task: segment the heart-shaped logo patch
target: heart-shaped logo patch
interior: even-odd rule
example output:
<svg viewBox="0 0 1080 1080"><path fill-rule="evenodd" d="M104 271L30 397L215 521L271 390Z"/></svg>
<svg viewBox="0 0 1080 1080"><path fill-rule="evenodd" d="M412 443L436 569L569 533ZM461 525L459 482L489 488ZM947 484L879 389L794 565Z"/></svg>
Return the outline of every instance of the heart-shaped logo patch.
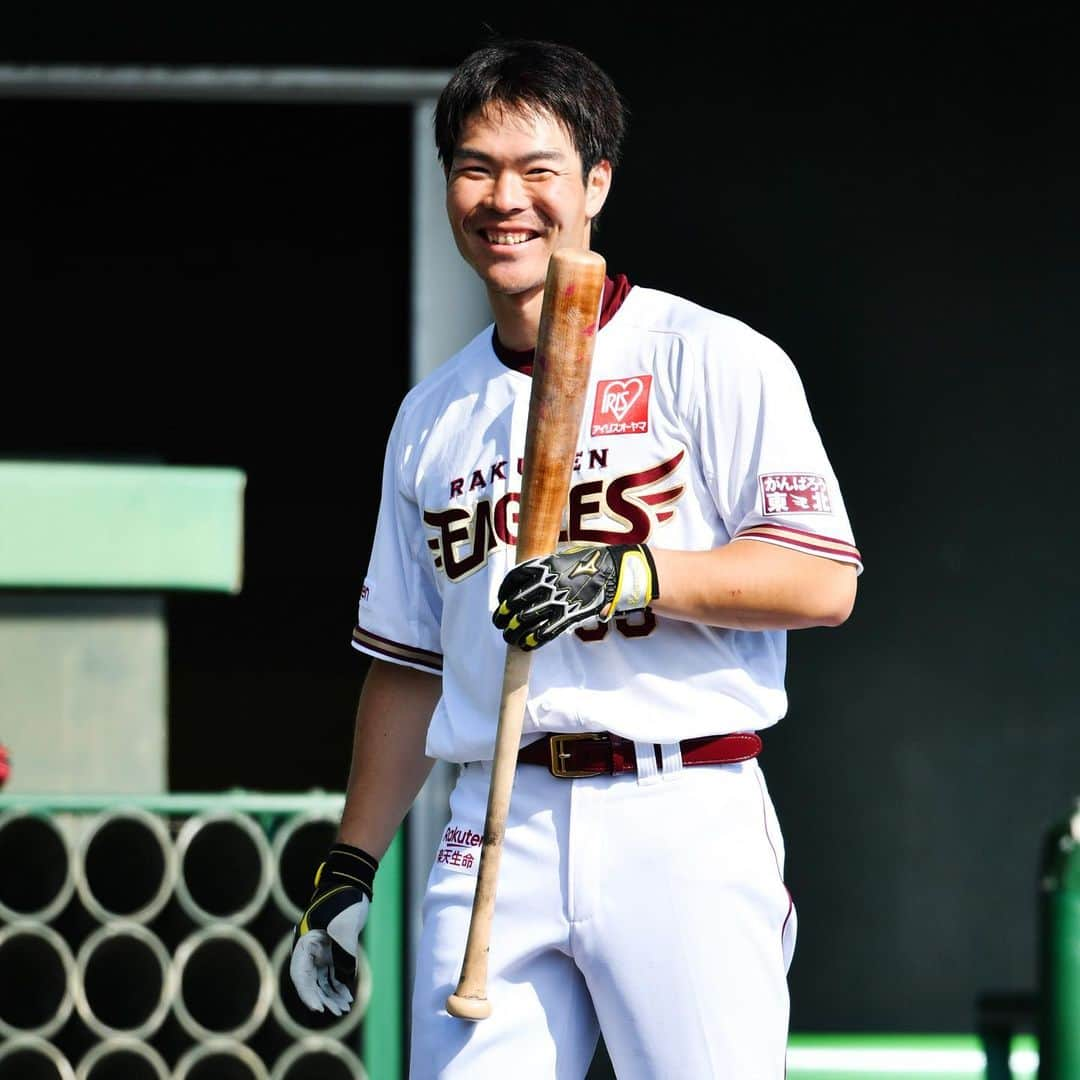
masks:
<svg viewBox="0 0 1080 1080"><path fill-rule="evenodd" d="M648 403L651 380L651 375L642 375L598 382L592 422L592 435L606 435L648 432Z"/></svg>

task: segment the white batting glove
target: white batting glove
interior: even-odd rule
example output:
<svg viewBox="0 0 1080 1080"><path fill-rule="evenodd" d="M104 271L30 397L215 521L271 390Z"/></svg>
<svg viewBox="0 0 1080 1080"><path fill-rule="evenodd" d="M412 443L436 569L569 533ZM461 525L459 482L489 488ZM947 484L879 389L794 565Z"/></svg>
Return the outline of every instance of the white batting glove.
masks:
<svg viewBox="0 0 1080 1080"><path fill-rule="evenodd" d="M614 615L644 609L659 596L659 584L651 552L645 544L612 545L573 543L552 554L524 561L508 572L499 589L499 605L493 614L494 625L501 630L505 641L526 651L539 647L565 631L594 617L603 622L609 621Z"/></svg>
<svg viewBox="0 0 1080 1080"><path fill-rule="evenodd" d="M294 930L290 975L299 999L312 1011L321 1012L327 1009L337 1017L348 1011L353 1002L360 934L366 922L373 892L373 880L379 861L361 849L336 843L316 872L315 888L308 906Z"/></svg>

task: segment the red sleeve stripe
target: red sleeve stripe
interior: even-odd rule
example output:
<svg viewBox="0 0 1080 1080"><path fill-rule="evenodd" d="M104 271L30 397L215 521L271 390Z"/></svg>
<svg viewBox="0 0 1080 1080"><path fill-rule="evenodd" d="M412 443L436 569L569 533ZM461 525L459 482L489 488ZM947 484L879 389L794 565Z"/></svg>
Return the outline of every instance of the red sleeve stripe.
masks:
<svg viewBox="0 0 1080 1080"><path fill-rule="evenodd" d="M374 634L357 625L352 632L352 643L353 647L393 661L411 664L432 672L441 673L443 665L443 659L441 654L392 641Z"/></svg>
<svg viewBox="0 0 1080 1080"><path fill-rule="evenodd" d="M854 545L842 540L784 526L776 525L758 525L739 532L732 540L750 539L768 542L862 566L862 559L858 550Z"/></svg>

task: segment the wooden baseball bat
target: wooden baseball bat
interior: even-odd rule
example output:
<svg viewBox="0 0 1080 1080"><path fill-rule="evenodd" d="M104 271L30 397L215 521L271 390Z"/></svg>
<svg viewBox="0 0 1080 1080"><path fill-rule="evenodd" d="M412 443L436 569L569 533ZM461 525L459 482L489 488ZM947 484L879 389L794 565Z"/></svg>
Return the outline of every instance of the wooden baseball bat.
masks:
<svg viewBox="0 0 1080 1080"><path fill-rule="evenodd" d="M589 249L556 249L549 261L533 368L519 509L516 560L520 562L555 551L566 505L589 381L607 261ZM447 997L446 1008L452 1016L473 1020L485 1019L492 1010L486 994L488 956L499 864L522 729L532 653L508 645L506 655L480 862L463 964L456 992Z"/></svg>

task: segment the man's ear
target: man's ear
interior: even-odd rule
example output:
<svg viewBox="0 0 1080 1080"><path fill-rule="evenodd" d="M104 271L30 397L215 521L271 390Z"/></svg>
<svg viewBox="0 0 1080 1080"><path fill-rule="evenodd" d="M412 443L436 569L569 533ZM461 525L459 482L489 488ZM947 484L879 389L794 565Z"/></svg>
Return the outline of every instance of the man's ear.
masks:
<svg viewBox="0 0 1080 1080"><path fill-rule="evenodd" d="M610 162L605 159L599 162L591 169L586 181L586 215L590 220L598 215L603 207L609 193L612 181L612 168Z"/></svg>

